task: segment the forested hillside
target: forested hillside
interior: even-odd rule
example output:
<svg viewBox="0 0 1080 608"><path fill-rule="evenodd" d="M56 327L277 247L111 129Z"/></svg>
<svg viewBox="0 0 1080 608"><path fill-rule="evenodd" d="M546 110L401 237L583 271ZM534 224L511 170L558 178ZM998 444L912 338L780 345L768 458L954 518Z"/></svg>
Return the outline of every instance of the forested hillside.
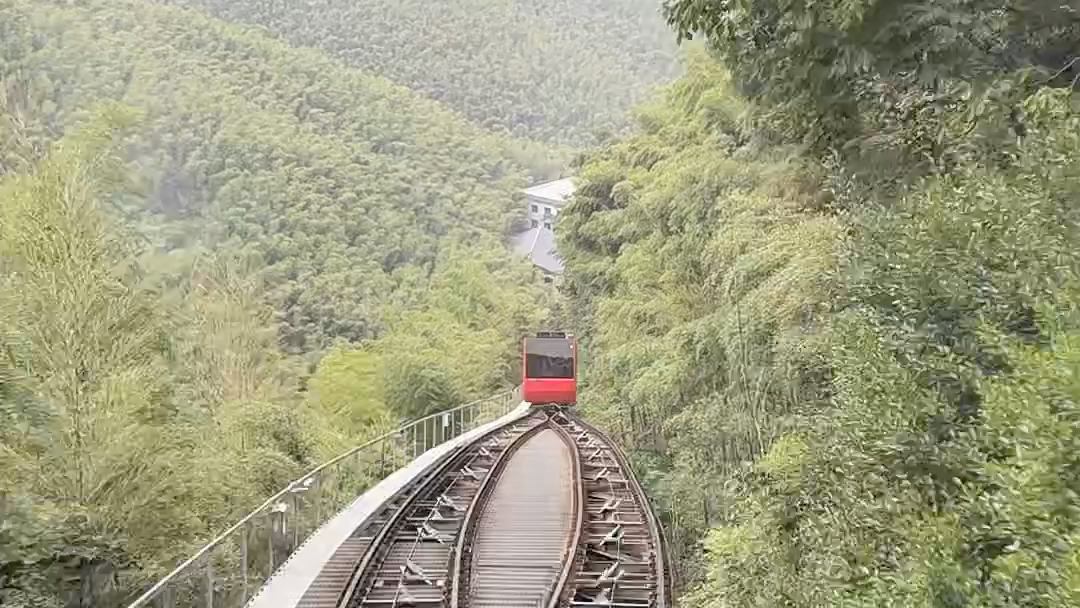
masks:
<svg viewBox="0 0 1080 608"><path fill-rule="evenodd" d="M668 31L654 21L652 2L219 2L215 0L0 0L0 604L18 606L115 606L314 462L408 418L493 392L516 379L515 345L521 333L571 317L586 355L581 407L630 449L664 517L688 607L777 606L1051 607L1080 605L1080 98L1080 7L1070 2L711 2L671 0ZM566 152L509 135L578 145L621 125L623 110L671 73L668 41L677 34L702 33L685 75L636 112L637 131L593 149L581 161L578 193L556 226L567 269L564 302L503 247L521 185L560 172Z"/></svg>
<svg viewBox="0 0 1080 608"><path fill-rule="evenodd" d="M273 302L282 308L282 337L290 353L324 349L333 339L362 340L383 332L383 313L388 304L415 308L433 269L456 255L449 243L473 243L479 251L501 252L499 240L516 208L514 191L525 184L525 169L511 157L520 152L514 144L488 135L435 104L382 79L352 71L314 51L296 51L252 31L232 27L194 12L135 1L101 1L72 4L64 2L16 2L4 9L3 64L7 106L18 118L25 148L36 150L99 99L117 100L141 109L146 117L126 145L142 191L129 205L129 214L154 216L139 221L155 226L150 238L162 248L231 246L254 254L265 264ZM460 259L484 255L475 250Z"/></svg>
<svg viewBox="0 0 1080 608"><path fill-rule="evenodd" d="M679 29L706 33L712 54L696 53L686 75L639 115L640 133L603 147L583 163L579 194L560 218L559 246L568 261L568 290L590 362L583 406L629 446L663 510L687 592L681 605L696 608L739 606L1074 606L1080 604L1080 459L1080 257L1080 98L1076 93L1080 19L1071 4L1008 2L1001 12L984 3L791 3L755 0L750 11L726 10L714 3L675 0L670 17Z"/></svg>
<svg viewBox="0 0 1080 608"><path fill-rule="evenodd" d="M629 107L646 96L650 86L674 78L678 68L674 33L663 23L660 0L618 0L599 2L560 0L320 0L316 2L263 2L252 0L160 0L205 8L223 19L260 25L291 43L323 49L349 65L375 72L441 101L487 129L517 136L576 145L590 145L597 136L624 128Z"/></svg>
<svg viewBox="0 0 1080 608"><path fill-rule="evenodd" d="M533 176L558 172L562 160L533 145L491 135L438 104L387 80L351 69L315 50L296 50L253 30L230 25L193 11L138 0L16 1L0 2L0 602L12 606L117 605L307 468L401 421L500 391L515 381L516 344L522 332L541 326L553 297L527 263L509 257L501 240L518 206L515 192Z"/></svg>
<svg viewBox="0 0 1080 608"><path fill-rule="evenodd" d="M243 508L291 478L334 443L335 430L297 392L295 369L276 355L276 338L258 298L258 285L241 275L227 255L188 264L181 281L155 280L136 236L112 219L103 204L123 181L124 169L109 138L119 116L114 109L111 120L100 119L56 144L45 159L25 172L0 179L0 332L4 356L0 358L0 598L6 606L54 606L91 601L96 606L114 605L125 596L132 578L122 577L120 589L103 583L130 569L135 580L161 572L189 552L195 542L223 526Z"/></svg>

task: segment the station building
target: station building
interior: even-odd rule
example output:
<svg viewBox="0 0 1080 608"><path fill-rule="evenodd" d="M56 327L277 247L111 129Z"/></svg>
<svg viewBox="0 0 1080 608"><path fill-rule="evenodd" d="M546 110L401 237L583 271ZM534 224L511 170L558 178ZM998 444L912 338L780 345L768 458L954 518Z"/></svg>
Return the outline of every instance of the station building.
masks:
<svg viewBox="0 0 1080 608"><path fill-rule="evenodd" d="M566 178L534 185L524 190L528 224L527 229L514 235L512 246L516 254L529 257L535 266L547 275L554 276L563 273L563 264L556 251L553 228L555 220L576 189L573 178Z"/></svg>

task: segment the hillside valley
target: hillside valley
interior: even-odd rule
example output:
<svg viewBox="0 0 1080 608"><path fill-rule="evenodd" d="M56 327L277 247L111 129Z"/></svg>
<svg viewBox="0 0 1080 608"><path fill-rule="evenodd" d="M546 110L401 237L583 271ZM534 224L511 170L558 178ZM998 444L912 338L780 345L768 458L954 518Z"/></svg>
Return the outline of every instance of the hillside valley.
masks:
<svg viewBox="0 0 1080 608"><path fill-rule="evenodd" d="M121 607L243 514L317 464L415 418L507 390L520 382L520 336L556 326L578 335L582 355L577 408L626 450L665 529L678 584L676 608L889 606L987 608L1080 606L1080 262L1074 252L1080 240L1080 7L1074 2L748 2L732 5L686 0L436 2L195 0L0 0L0 605L38 608ZM524 186L573 174L577 191L553 223L564 272L552 282L506 247L524 212ZM352 471L360 488L391 471L384 455Z"/></svg>
<svg viewBox="0 0 1080 608"><path fill-rule="evenodd" d="M519 190L533 180L557 176L567 161L566 151L487 132L451 110L380 76L349 68L315 49L294 49L249 27L232 25L194 11L137 0L56 2L20 1L0 3L0 338L0 509L4 517L0 590L5 605L116 604L307 467L398 422L490 394L513 384L518 337L559 312L555 294L528 263L508 254L504 238L521 211ZM468 359L446 357L459 349L471 353Z"/></svg>

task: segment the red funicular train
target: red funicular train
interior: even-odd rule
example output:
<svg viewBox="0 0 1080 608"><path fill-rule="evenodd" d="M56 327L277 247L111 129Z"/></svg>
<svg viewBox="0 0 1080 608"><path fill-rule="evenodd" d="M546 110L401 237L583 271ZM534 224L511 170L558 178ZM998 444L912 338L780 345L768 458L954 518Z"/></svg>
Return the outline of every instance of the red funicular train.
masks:
<svg viewBox="0 0 1080 608"><path fill-rule="evenodd" d="M576 405L577 345L574 337L564 332L538 332L535 337L525 336L523 343L523 379L522 386L523 400L533 405L544 405L548 404L569 405Z"/></svg>

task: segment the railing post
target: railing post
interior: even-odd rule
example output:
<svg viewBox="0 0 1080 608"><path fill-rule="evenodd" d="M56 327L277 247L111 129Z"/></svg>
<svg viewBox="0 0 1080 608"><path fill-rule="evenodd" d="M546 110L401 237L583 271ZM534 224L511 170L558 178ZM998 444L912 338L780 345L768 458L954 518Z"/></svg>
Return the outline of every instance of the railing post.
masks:
<svg viewBox="0 0 1080 608"><path fill-rule="evenodd" d="M240 544L241 557L240 558L240 569L242 584L242 604L247 604L249 590L248 585L248 525L245 523L240 530L241 539Z"/></svg>
<svg viewBox="0 0 1080 608"><path fill-rule="evenodd" d="M268 554L269 566L268 575L273 573L275 568L274 543L275 518L273 510L267 511L267 520L268 524L267 528L268 548Z"/></svg>
<svg viewBox="0 0 1080 608"><path fill-rule="evenodd" d="M162 591L159 597L160 599L161 608L175 608L175 591L172 585L167 585Z"/></svg>
<svg viewBox="0 0 1080 608"><path fill-rule="evenodd" d="M213 553L211 550L206 557L206 580L205 603L206 608L213 608L214 594L214 576Z"/></svg>
<svg viewBox="0 0 1080 608"><path fill-rule="evenodd" d="M292 527L293 533L293 540L290 549L290 554L296 550L299 544L299 538L301 519L301 515L300 511L301 503L300 492L293 493L293 506L292 515L293 523Z"/></svg>
<svg viewBox="0 0 1080 608"><path fill-rule="evenodd" d="M392 458L391 472L400 469L399 459L403 457L402 450L405 442L400 438L402 437L400 433L396 433L391 439L390 445Z"/></svg>
<svg viewBox="0 0 1080 608"><path fill-rule="evenodd" d="M322 504L323 496L322 487L323 489L325 479L328 475L315 479L313 486L314 493L313 498L314 522L313 532L319 527L322 522Z"/></svg>
<svg viewBox="0 0 1080 608"><path fill-rule="evenodd" d="M279 502L272 508L272 521L270 537L271 546L275 548L284 546L287 542L286 513L288 509L287 503ZM273 553L277 553L274 550L271 556L271 575L276 568L276 565Z"/></svg>

